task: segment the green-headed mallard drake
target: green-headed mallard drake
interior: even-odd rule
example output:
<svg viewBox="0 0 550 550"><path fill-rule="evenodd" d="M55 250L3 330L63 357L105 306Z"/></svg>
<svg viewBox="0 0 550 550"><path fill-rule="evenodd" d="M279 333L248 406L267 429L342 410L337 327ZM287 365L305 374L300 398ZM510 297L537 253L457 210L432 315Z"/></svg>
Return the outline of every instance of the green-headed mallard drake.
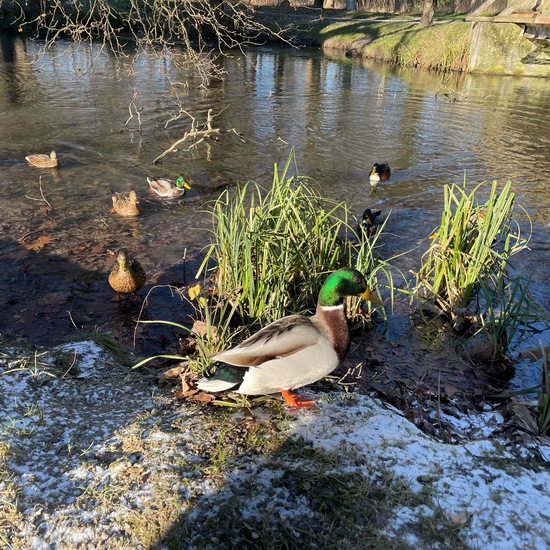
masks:
<svg viewBox="0 0 550 550"><path fill-rule="evenodd" d="M147 177L151 192L156 194L161 197L166 198L173 198L182 197L190 187L180 175L175 181L165 178L151 178Z"/></svg>
<svg viewBox="0 0 550 550"><path fill-rule="evenodd" d="M140 263L136 260L124 249L119 249L116 255L116 261L109 275L108 280L110 285L117 293L112 301L119 301L122 299L121 294L133 294L143 287L146 281L146 274Z"/></svg>
<svg viewBox="0 0 550 550"><path fill-rule="evenodd" d="M335 369L346 356L350 342L350 335L344 308L344 297L360 295L378 305L382 305L381 301L369 291L365 277L356 269L342 268L329 275L320 290L315 316L292 315L276 320L235 347L216 354L212 358L222 363L212 375L201 379L196 383L199 389L209 392L217 392L229 390L248 395L265 395L280 391L288 405L296 407L314 407L313 401L301 400L290 391L321 379Z"/></svg>
<svg viewBox="0 0 550 550"><path fill-rule="evenodd" d="M117 192L112 197L113 206L110 212L115 212L122 216L140 216L140 211L138 207L139 201L136 192L133 190L131 190L128 196Z"/></svg>
<svg viewBox="0 0 550 550"><path fill-rule="evenodd" d="M381 216L381 210L373 211L369 208L364 210L360 224L358 226L358 235L363 236L368 238L374 236L378 228L379 224L376 220L377 217Z"/></svg>
<svg viewBox="0 0 550 550"><path fill-rule="evenodd" d="M58 160L56 152L52 151L49 155L45 154L32 154L25 157L25 158L30 165L41 168L54 168L58 166Z"/></svg>
<svg viewBox="0 0 550 550"><path fill-rule="evenodd" d="M391 170L389 165L386 161L385 163L375 163L372 168L369 178L371 182L375 182L387 180L391 177Z"/></svg>

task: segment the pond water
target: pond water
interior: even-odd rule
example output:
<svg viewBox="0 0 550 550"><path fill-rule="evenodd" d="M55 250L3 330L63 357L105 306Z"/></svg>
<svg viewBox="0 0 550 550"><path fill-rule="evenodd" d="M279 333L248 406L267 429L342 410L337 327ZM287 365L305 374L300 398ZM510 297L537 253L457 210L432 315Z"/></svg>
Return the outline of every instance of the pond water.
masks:
<svg viewBox="0 0 550 550"><path fill-rule="evenodd" d="M369 205L389 215L384 243L389 255L417 249L400 260L402 270L418 268L417 259L427 246L426 236L439 223L444 184L511 179L521 207L516 213L524 228L534 227L529 251L518 257L514 266L532 279L534 297L548 311L548 267L550 263L550 81L541 78L436 75L330 57L314 50L264 47L250 50L247 55L232 53L220 61L228 76L205 87L171 60L143 55L117 59L105 52L61 44L40 55L40 42L3 36L1 44L0 81L0 215L2 231L0 332L5 338L37 344L52 344L79 330L98 328L129 338L149 336L140 353L162 347L170 337L170 330L133 334L133 323L140 306L114 304L106 276L114 260L106 252L124 245L135 254L149 275L143 295L154 285L191 282L209 237L210 220L204 211L226 182L253 180L270 185L274 161L283 165L293 147L300 172L317 180L326 196L346 200L358 216ZM189 113L202 124L211 108L219 136L188 151L185 145L155 165L151 162L189 129ZM176 176L182 174L193 188L181 201L163 201L149 194L146 176ZM166 288L157 289L148 297L146 316L184 321L184 304ZM137 190L143 213L138 219L125 219L109 212L113 191ZM55 148L61 162L57 171L32 168L23 160L28 153L48 153ZM367 176L373 163L388 161L392 168L392 179L372 187ZM168 82L179 82L179 104ZM400 322L387 335L398 338Z"/></svg>

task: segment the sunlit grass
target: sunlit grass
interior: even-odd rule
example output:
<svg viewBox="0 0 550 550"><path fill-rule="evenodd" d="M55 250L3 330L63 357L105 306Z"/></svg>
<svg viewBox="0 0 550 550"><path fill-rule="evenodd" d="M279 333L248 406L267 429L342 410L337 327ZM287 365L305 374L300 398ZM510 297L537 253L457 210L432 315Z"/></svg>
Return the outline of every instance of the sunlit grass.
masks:
<svg viewBox="0 0 550 550"><path fill-rule="evenodd" d="M213 274L214 287L211 292L219 301L233 301L243 323L254 325L262 325L290 313L303 313L314 308L317 294L328 273L343 266L354 266L365 274L370 285L375 286L379 275L389 276L388 264L374 257L376 239L362 241L354 228L357 222L343 201L334 201L321 196L314 181L298 174L291 155L280 174L275 164L273 181L270 190L251 182L238 189L232 196L226 191L213 206L212 215L213 219L212 242L199 273Z"/></svg>
<svg viewBox="0 0 550 550"><path fill-rule="evenodd" d="M400 22L386 21L362 20L353 19L335 22L317 21L308 28L308 34L325 47L344 50L353 48L357 56L364 58L375 59L396 64L405 67L430 69L434 70L463 72L467 70L470 50L469 43L470 23L460 20L460 17L450 18L443 23L422 28L415 22L404 22L400 16Z"/></svg>

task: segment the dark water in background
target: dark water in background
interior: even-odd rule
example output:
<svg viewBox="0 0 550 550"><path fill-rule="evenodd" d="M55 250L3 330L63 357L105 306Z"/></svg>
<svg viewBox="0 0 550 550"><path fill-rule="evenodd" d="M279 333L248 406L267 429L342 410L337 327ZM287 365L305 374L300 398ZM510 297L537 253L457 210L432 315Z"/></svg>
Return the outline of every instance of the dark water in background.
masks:
<svg viewBox="0 0 550 550"><path fill-rule="evenodd" d="M517 269L532 277L534 296L548 309L548 267L550 263L550 80L523 77L453 76L405 71L386 66L363 66L352 60L331 59L316 51L267 48L253 49L247 56L234 52L222 61L227 78L206 87L168 60L142 55L119 60L102 51L60 45L38 57L40 44L17 37L13 42L4 37L1 44L0 85L0 203L2 294L0 333L8 338L46 344L59 341L74 330L68 311L85 329L97 328L114 330L137 312L113 304L106 276L113 262L105 250L126 245L147 269L150 285L192 281L201 251L208 243L209 219L203 207L220 193L217 186L227 180L271 182L274 161L283 166L293 146L300 172L317 180L327 196L346 200L358 215L369 205L390 214L385 242L389 254L420 248L400 261L402 270L416 269L418 256L427 247L425 237L439 222L445 183L512 179L518 203L526 209L516 214L527 231L530 217L534 228L530 249L515 260ZM185 115L165 126L181 107L203 123L210 108L215 116L213 125L223 130L217 140L171 154L156 166L151 162L189 129L189 120ZM163 202L148 194L147 176L184 175L193 188L183 201ZM112 192L135 189L140 197L143 214L139 219L126 220L109 213ZM148 315L153 318L182 317L182 304L162 288L148 301ZM61 166L58 171L32 169L24 160L25 154L56 149ZM392 179L372 188L367 178L371 165L386 160L392 165ZM136 112L126 127L130 106L136 92L142 127L138 133ZM168 80L180 82L181 106L174 100Z"/></svg>

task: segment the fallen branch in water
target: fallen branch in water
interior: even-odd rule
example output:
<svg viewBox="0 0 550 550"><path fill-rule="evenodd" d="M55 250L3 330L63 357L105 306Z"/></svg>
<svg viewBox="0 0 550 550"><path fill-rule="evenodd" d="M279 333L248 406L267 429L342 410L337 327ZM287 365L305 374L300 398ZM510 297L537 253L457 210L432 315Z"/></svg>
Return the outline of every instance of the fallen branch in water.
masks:
<svg viewBox="0 0 550 550"><path fill-rule="evenodd" d="M191 120L191 130L185 132L182 138L179 139L175 142L167 149L153 160L152 164L156 164L171 152L178 151L177 147L182 143L190 139L194 140L188 149L195 147L209 137L215 134L219 134L221 129L212 127L212 122L213 118L212 113L212 109L208 110L206 123L204 124L205 128L201 130L198 126L196 118L186 111L181 111L181 113L186 114Z"/></svg>
<svg viewBox="0 0 550 550"><path fill-rule="evenodd" d="M128 107L129 113L129 117L126 121L125 125L130 131L134 131L129 127L129 123L134 117L134 111L137 118L137 126L136 131L141 132L142 128L141 113L144 107L138 107L137 102L138 97L139 99L139 93L134 87L133 97Z"/></svg>
<svg viewBox="0 0 550 550"><path fill-rule="evenodd" d="M50 203L47 200L44 195L42 188L42 178L40 175L39 180L39 187L40 193L42 198L40 199L32 197L31 197L25 194L25 197L31 200L36 201L41 201L45 202L50 209L52 208Z"/></svg>

